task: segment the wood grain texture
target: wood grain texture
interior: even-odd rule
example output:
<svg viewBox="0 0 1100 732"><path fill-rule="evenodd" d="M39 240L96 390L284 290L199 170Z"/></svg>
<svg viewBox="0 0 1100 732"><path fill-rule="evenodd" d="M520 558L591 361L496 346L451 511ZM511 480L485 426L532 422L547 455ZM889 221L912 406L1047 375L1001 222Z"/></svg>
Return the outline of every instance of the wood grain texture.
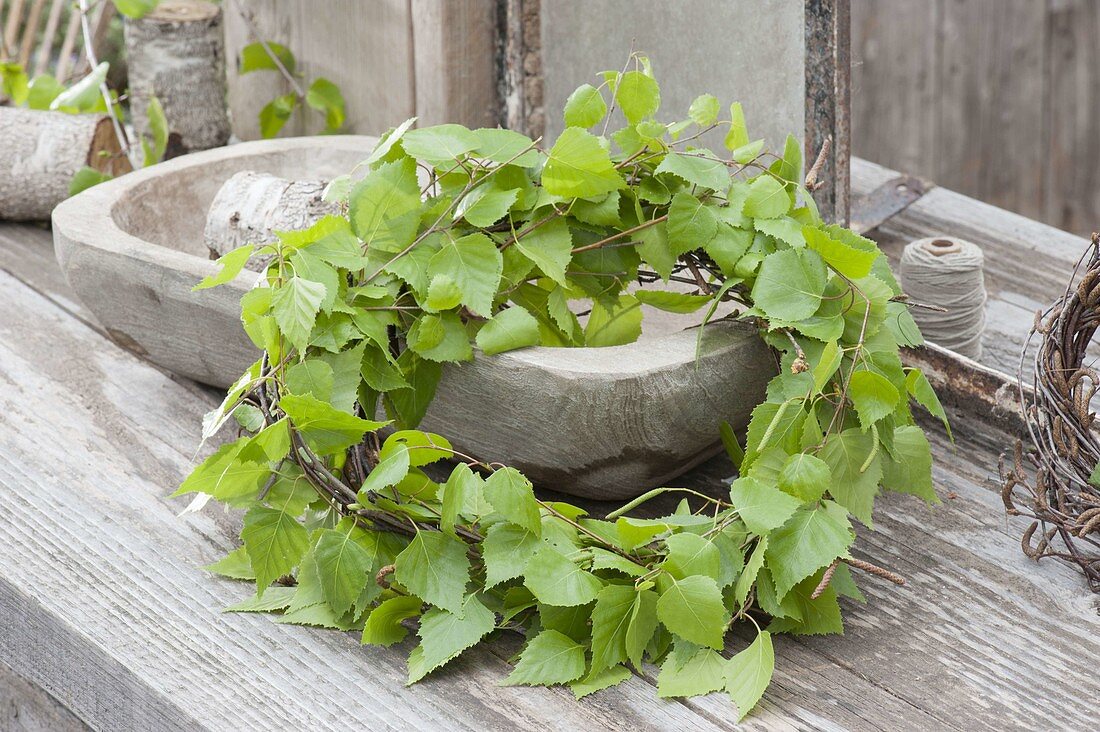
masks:
<svg viewBox="0 0 1100 732"><path fill-rule="evenodd" d="M1100 158L1100 120L1097 115L1100 98L1100 52L1095 41L1100 33L1100 5L1092 0L1048 0L1047 47L1048 57L1046 63L1049 81L1044 107L1048 116L1044 146L1048 159L1043 169L1045 180L1044 219L1070 231L1085 235L1100 227L1100 170L1094 162Z"/></svg>
<svg viewBox="0 0 1100 732"><path fill-rule="evenodd" d="M412 40L414 51L415 97L416 113L422 126L458 122L470 127L495 127L500 122L501 106L498 98L496 53L498 12L497 3L483 0L411 0Z"/></svg>
<svg viewBox="0 0 1100 732"><path fill-rule="evenodd" d="M901 0L853 0L853 153L906 173L923 175L958 191L1086 237L1100 220L1100 173L1091 162L1100 152L1100 76L1095 38L1100 29L1100 7L1092 0L929 0L920 3Z"/></svg>
<svg viewBox="0 0 1100 732"><path fill-rule="evenodd" d="M40 688L28 682L13 671L4 663L0 661L0 728L8 732L85 732L89 728L52 697Z"/></svg>

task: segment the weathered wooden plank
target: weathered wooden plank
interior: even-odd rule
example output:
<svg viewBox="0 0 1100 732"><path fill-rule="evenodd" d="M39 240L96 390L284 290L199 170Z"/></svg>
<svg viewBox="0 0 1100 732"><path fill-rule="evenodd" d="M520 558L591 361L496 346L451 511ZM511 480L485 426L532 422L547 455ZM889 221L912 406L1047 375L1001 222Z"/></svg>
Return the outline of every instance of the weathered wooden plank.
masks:
<svg viewBox="0 0 1100 732"><path fill-rule="evenodd" d="M51 233L46 227L30 224L6 224L0 227L0 268L30 285L67 312L88 323L94 323L94 318L70 289L55 259Z"/></svg>
<svg viewBox="0 0 1100 732"><path fill-rule="evenodd" d="M416 113L422 126L459 121L469 127L496 126L501 120L497 84L498 66L495 54L491 51L497 44L497 4L480 0L411 0L412 40L414 50L415 96Z"/></svg>
<svg viewBox="0 0 1100 732"><path fill-rule="evenodd" d="M1044 143L1047 158L1044 166L1045 184L1044 219L1068 230L1084 235L1100 227L1100 170L1093 162L1100 158L1100 120L1096 113L1100 100L1100 54L1095 41L1100 33L1100 5L1090 0L1049 0L1047 31L1047 88L1043 106L1049 116Z"/></svg>
<svg viewBox="0 0 1100 732"><path fill-rule="evenodd" d="M9 732L84 732L89 729L67 709L58 703L56 699L16 674L4 663L0 661L0 728Z"/></svg>
<svg viewBox="0 0 1100 732"><path fill-rule="evenodd" d="M938 147L939 157L933 177L940 184L1025 215L1034 216L1042 214L1043 186L1043 76L1046 4L1041 2L1005 2L1001 0L945 0L943 5L942 78L940 86Z"/></svg>
<svg viewBox="0 0 1100 732"><path fill-rule="evenodd" d="M942 1L914 2L907 0L852 0L852 106L852 153L908 173L932 176L936 172L937 144L938 42L937 31Z"/></svg>

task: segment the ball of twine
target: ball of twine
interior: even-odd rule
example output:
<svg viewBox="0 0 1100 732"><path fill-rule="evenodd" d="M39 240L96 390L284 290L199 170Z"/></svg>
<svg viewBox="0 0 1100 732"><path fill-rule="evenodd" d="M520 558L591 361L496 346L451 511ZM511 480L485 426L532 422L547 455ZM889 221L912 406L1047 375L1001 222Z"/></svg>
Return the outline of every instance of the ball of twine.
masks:
<svg viewBox="0 0 1100 732"><path fill-rule="evenodd" d="M982 251L977 245L959 239L942 237L917 240L906 246L902 255L899 270L902 288L913 301L934 303L946 310L917 309L911 312L926 339L971 358L978 359L982 351L981 339L984 330L986 294L982 268L984 259Z"/></svg>
<svg viewBox="0 0 1100 732"><path fill-rule="evenodd" d="M1086 363L1088 348L1100 324L1100 238L1094 233L1091 247L1081 259L1063 296L1044 311L1038 312L1021 357L1019 394L1027 422L1031 445L1027 451L1018 441L1011 467L1001 457L1002 497L1007 513L1035 518L1022 537L1023 552L1036 560L1052 555L1080 566L1093 592L1100 592L1100 488L1089 481L1100 460L1100 435L1096 428L1096 414L1090 410L1090 403L1100 386L1100 374ZM1034 357L1034 374L1030 388L1023 385L1022 366L1035 341L1039 341Z"/></svg>

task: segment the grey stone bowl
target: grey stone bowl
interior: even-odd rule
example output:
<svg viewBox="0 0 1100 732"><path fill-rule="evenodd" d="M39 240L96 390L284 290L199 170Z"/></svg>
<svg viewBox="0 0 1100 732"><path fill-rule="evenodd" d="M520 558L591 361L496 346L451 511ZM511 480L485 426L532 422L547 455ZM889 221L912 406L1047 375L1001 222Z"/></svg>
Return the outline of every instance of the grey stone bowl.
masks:
<svg viewBox="0 0 1100 732"><path fill-rule="evenodd" d="M641 340L625 346L575 349L527 348L448 368L422 428L448 436L462 452L523 469L538 486L595 499L622 499L663 484L721 450L716 430L722 419L743 428L776 366L767 349L752 329L729 321L706 325L696 359L698 330L691 321L650 310ZM202 239L207 209L220 186L237 171L250 170L292 178L323 178L342 174L363 158L375 143L375 137L327 136L252 142L183 156L97 186L62 203L52 214L56 256L72 288L116 342L166 369L211 385L226 387L258 356L239 323L239 298L257 282L258 275L245 271L227 286L192 293L192 285L218 269L209 259Z"/></svg>

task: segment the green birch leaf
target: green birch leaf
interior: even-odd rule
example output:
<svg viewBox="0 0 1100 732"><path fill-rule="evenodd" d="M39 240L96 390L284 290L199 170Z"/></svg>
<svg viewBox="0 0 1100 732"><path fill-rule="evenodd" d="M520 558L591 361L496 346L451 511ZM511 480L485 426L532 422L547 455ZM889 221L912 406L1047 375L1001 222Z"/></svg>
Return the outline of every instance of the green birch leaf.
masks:
<svg viewBox="0 0 1100 732"><path fill-rule="evenodd" d="M506 216L516 201L519 194L518 189L501 190L487 184L476 189L466 196L460 203L455 212L455 219L463 218L469 223L477 227L485 228L489 227Z"/></svg>
<svg viewBox="0 0 1100 732"><path fill-rule="evenodd" d="M686 192L680 192L673 197L668 214L667 228L669 240L673 254L679 255L697 249L702 249L714 238L717 231L718 219L714 209L704 204L697 198Z"/></svg>
<svg viewBox="0 0 1100 732"><path fill-rule="evenodd" d="M465 327L459 315L454 312L444 312L439 314L426 314L416 320L408 331L407 340L410 349L425 359L438 362L448 362L467 361L473 359L473 353Z"/></svg>
<svg viewBox="0 0 1100 732"><path fill-rule="evenodd" d="M806 225L802 229L802 233L808 246L819 253L826 262L835 270L850 279L860 279L870 274L872 266L880 254L877 248L872 250L863 250L852 247L839 240L833 238L827 233L815 227Z"/></svg>
<svg viewBox="0 0 1100 732"><path fill-rule="evenodd" d="M431 531L419 531L410 543L395 559L395 579L412 593L430 604L459 615L463 613L463 601L470 574L470 563L464 542L442 533Z"/></svg>
<svg viewBox="0 0 1100 732"><path fill-rule="evenodd" d="M430 312L438 312L455 308L461 304L463 293L448 274L436 274L432 279L428 289L427 299L423 304L424 309Z"/></svg>
<svg viewBox="0 0 1100 732"><path fill-rule="evenodd" d="M273 55L277 57L287 71L292 74L295 72L296 66L295 58L292 52L284 45L269 41L263 43L257 42L249 44L242 48L240 54L238 68L240 74L245 74L260 70L266 70L279 71L278 66L271 57ZM135 0L141 3L149 3L153 0Z"/></svg>
<svg viewBox="0 0 1100 732"><path fill-rule="evenodd" d="M339 130L344 124L346 118L345 101L342 93L338 85L331 81L322 77L316 77L307 90L305 101L312 108L324 114L326 122L325 128L326 132L334 132Z"/></svg>
<svg viewBox="0 0 1100 732"><path fill-rule="evenodd" d="M780 473L778 486L781 490L803 502L810 502L819 500L830 487L832 482L832 477L827 463L816 456L805 453L797 453L788 457Z"/></svg>
<svg viewBox="0 0 1100 732"><path fill-rule="evenodd" d="M555 219L541 226L516 240L515 247L538 267L545 275L561 285L566 285L565 272L572 257L572 237L565 219Z"/></svg>
<svg viewBox="0 0 1100 732"><path fill-rule="evenodd" d="M242 545L234 550L218 561L203 567L203 569L219 575L238 580L255 580L255 574L252 569L249 557L246 548Z"/></svg>
<svg viewBox="0 0 1100 732"><path fill-rule="evenodd" d="M460 608L461 613L453 613L434 607L423 615L418 633L421 643L410 655L408 663L409 671L408 684L415 683L432 671L452 660L468 648L476 644L495 627L495 616L472 594Z"/></svg>
<svg viewBox="0 0 1100 732"><path fill-rule="evenodd" d="M225 608L223 612L227 613L246 612L274 612L286 609L290 604L296 588L275 586L267 588L262 597L257 595Z"/></svg>
<svg viewBox="0 0 1100 732"><path fill-rule="evenodd" d="M454 527L462 516L475 520L483 513L482 509L484 485L484 481L463 462L455 466L443 489L443 497L440 518L440 529L448 534L455 535Z"/></svg>
<svg viewBox="0 0 1100 732"><path fill-rule="evenodd" d="M362 644L391 646L404 640L408 632L402 621L420 615L422 603L419 598L407 596L390 597L378 605L366 619L361 639Z"/></svg>
<svg viewBox="0 0 1100 732"><path fill-rule="evenodd" d="M815 391L821 392L838 369L843 359L843 351L839 346L837 340L833 339L826 343L818 362L813 369L813 375Z"/></svg>
<svg viewBox="0 0 1100 732"><path fill-rule="evenodd" d="M780 490L775 486L750 475L736 479L731 485L730 493L731 501L747 527L754 533L763 535L784 524L801 504L800 500Z"/></svg>
<svg viewBox="0 0 1100 732"><path fill-rule="evenodd" d="M359 489L359 493L365 496L396 485L408 475L410 467L410 451L405 447L398 447L390 452L373 467Z"/></svg>
<svg viewBox="0 0 1100 732"><path fill-rule="evenodd" d="M791 588L838 558L846 556L855 537L845 511L840 505L826 500L819 506L802 506L789 521L770 535L766 555L767 564L776 585L777 599L781 601Z"/></svg>
<svg viewBox="0 0 1100 732"><path fill-rule="evenodd" d="M656 593L651 590L638 591L631 585L607 585L600 590L591 614L592 630L592 671L599 671L632 658L640 659L645 647L656 628Z"/></svg>
<svg viewBox="0 0 1100 732"><path fill-rule="evenodd" d="M826 282L827 274L820 256L811 251L790 249L768 254L761 264L752 292L753 302L770 318L792 321L797 321L814 315L820 305Z"/></svg>
<svg viewBox="0 0 1100 732"><path fill-rule="evenodd" d="M610 306L602 299L593 301L592 311L584 330L585 336L585 344L589 347L600 347L620 345L636 341L641 332L644 314L636 297L629 295L622 295Z"/></svg>
<svg viewBox="0 0 1100 732"><path fill-rule="evenodd" d="M677 641L661 666L657 681L658 696L664 698L698 696L723 689L725 685L726 660L717 651L684 641Z"/></svg>
<svg viewBox="0 0 1100 732"><path fill-rule="evenodd" d="M207 494L221 501L229 501L245 497L252 498L272 473L268 464L244 460L239 454L250 444L251 438L245 437L234 442L223 445L190 473L173 496L180 496L195 492Z"/></svg>
<svg viewBox="0 0 1100 732"><path fill-rule="evenodd" d="M626 183L614 166L607 151L596 137L578 127L569 127L563 132L549 152L549 158L543 170L542 185L549 194L569 198L593 198L624 187Z"/></svg>
<svg viewBox="0 0 1100 732"><path fill-rule="evenodd" d="M804 248L807 244L803 231L803 224L793 218L785 217L770 219L754 219L754 228L759 231L787 244L793 248Z"/></svg>
<svg viewBox="0 0 1100 732"><path fill-rule="evenodd" d="M294 275L272 293L272 311L279 328L289 341L300 353L304 353L309 343L309 338L326 295L325 285Z"/></svg>
<svg viewBox="0 0 1100 732"><path fill-rule="evenodd" d="M651 77L639 71L629 71L620 77L615 86L614 95L617 102L624 115L630 124L635 125L656 113L660 105L660 94L657 82Z"/></svg>
<svg viewBox="0 0 1100 732"><path fill-rule="evenodd" d="M691 120L701 127L705 127L714 124L717 120L718 115L720 111L720 104L718 98L711 94L704 94L695 98L690 105L688 115Z"/></svg>
<svg viewBox="0 0 1100 732"><path fill-rule="evenodd" d="M584 674L586 664L584 646L556 630L544 630L527 643L515 668L505 681L504 685L550 685L567 683L576 679Z"/></svg>
<svg viewBox="0 0 1100 732"><path fill-rule="evenodd" d="M685 314L694 312L711 302L712 298L706 295L693 295L684 293L640 289L633 295L643 304L668 312Z"/></svg>
<svg viewBox="0 0 1100 732"><path fill-rule="evenodd" d="M549 546L543 546L530 558L525 569L524 585L530 590L541 603L564 607L587 604L595 600L603 583L598 577L584 570L557 550Z"/></svg>
<svg viewBox="0 0 1100 732"><path fill-rule="evenodd" d="M599 89L585 83L571 93L564 106L564 123L568 127L590 128L602 120L607 111L607 105Z"/></svg>
<svg viewBox="0 0 1100 732"><path fill-rule="evenodd" d="M526 529L536 536L540 536L542 527L539 505L535 498L531 483L516 468L506 467L494 471L485 481L484 491L485 497L492 506L494 510L508 521Z"/></svg>
<svg viewBox="0 0 1100 732"><path fill-rule="evenodd" d="M724 141L724 145L728 150L735 151L750 143L742 107L741 103L733 102L730 107L731 119L731 124Z"/></svg>
<svg viewBox="0 0 1100 732"><path fill-rule="evenodd" d="M66 89L55 98L50 105L50 110L89 112L103 103L101 85L105 83L110 64L105 61L99 63L96 67L79 81Z"/></svg>
<svg viewBox="0 0 1100 732"><path fill-rule="evenodd" d="M276 137L289 119L298 103L298 97L292 93L288 93L275 98L261 109L258 117L260 131L262 139L270 139Z"/></svg>
<svg viewBox="0 0 1100 732"><path fill-rule="evenodd" d="M443 124L406 131L402 140L402 146L407 154L416 159L433 164L441 164L453 162L462 158L467 154L477 149L480 143L478 136L464 126L456 124Z"/></svg>
<svg viewBox="0 0 1100 732"><path fill-rule="evenodd" d="M754 232L744 229L736 228L724 223L720 223L717 229L715 237L703 247L728 278L734 278L737 264L753 244Z"/></svg>
<svg viewBox="0 0 1100 732"><path fill-rule="evenodd" d="M900 399L900 395L897 389L887 378L873 371L862 370L852 374L849 385L849 397L854 405L862 427L866 429L879 420L893 413Z"/></svg>
<svg viewBox="0 0 1100 732"><path fill-rule="evenodd" d="M311 395L319 400L328 401L332 394L334 379L333 369L328 363L316 358L310 358L292 365L286 370L285 383L290 393L300 395Z"/></svg>
<svg viewBox="0 0 1100 732"><path fill-rule="evenodd" d="M359 442L367 432L381 428L385 423L362 419L337 409L330 404L309 396L286 394L280 401L279 406L290 418L294 426L313 450L320 455L326 455L338 453Z"/></svg>
<svg viewBox="0 0 1100 732"><path fill-rule="evenodd" d="M906 375L906 387L910 396L914 399L932 415L942 421L949 438L953 439L949 422L945 411L928 379L919 368L909 369Z"/></svg>
<svg viewBox="0 0 1100 732"><path fill-rule="evenodd" d="M716 158L709 149L697 149L687 153L669 152L655 170L656 173L668 173L674 175L691 184L717 191L724 191L730 184L729 172L724 162Z"/></svg>
<svg viewBox="0 0 1100 732"><path fill-rule="evenodd" d="M791 206L791 199L784 184L770 175L765 174L756 178L750 185L743 211L745 215L755 218L777 218L787 213Z"/></svg>
<svg viewBox="0 0 1100 732"><path fill-rule="evenodd" d="M686 533L676 533L666 538L665 542L668 553L661 567L674 578L683 579L692 575L704 575L718 580L720 574L721 558L718 548L710 541L696 534Z"/></svg>
<svg viewBox="0 0 1100 732"><path fill-rule="evenodd" d="M829 465L833 478L830 494L835 501L846 508L858 519L870 528L872 524L871 511L874 499L878 491L878 484L882 476L881 455L871 455L877 449L874 437L855 428L838 433L830 434L818 455Z"/></svg>
<svg viewBox="0 0 1100 732"><path fill-rule="evenodd" d="M693 643L718 649L722 647L726 615L721 592L715 580L709 577L697 575L680 580L673 579L669 585L661 594L656 607L658 618L673 634Z"/></svg>
<svg viewBox="0 0 1100 732"><path fill-rule="evenodd" d="M72 197L87 189L114 178L108 173L102 172L90 166L84 166L74 174L69 186L68 195Z"/></svg>
<svg viewBox="0 0 1100 732"><path fill-rule="evenodd" d="M930 504L935 504L940 502L935 492L931 476L932 459L930 445L922 429L915 425L895 427L892 453L884 456L882 461L883 471L882 486L888 490L916 495Z"/></svg>
<svg viewBox="0 0 1100 732"><path fill-rule="evenodd" d="M475 151L477 156L497 163L513 165L524 168L529 168L538 165L541 155L530 138L518 132L511 130L495 128L481 128L473 131L478 140L478 145Z"/></svg>
<svg viewBox="0 0 1100 732"><path fill-rule="evenodd" d="M251 256L255 247L251 243L230 251L218 258L215 263L222 267L217 273L206 277L192 288L192 292L215 287L230 282L241 272Z"/></svg>
<svg viewBox="0 0 1100 732"><path fill-rule="evenodd" d="M591 673L583 679L569 684L570 688L573 692L576 699L579 700L589 695L614 686L626 680L632 676L631 671L624 666L620 665L599 671Z"/></svg>
<svg viewBox="0 0 1100 732"><path fill-rule="evenodd" d="M405 159L382 165L367 175L353 187L348 200L350 222L355 235L370 248L396 253L404 249L414 241L420 221L421 198L414 160Z"/></svg>
<svg viewBox="0 0 1100 732"><path fill-rule="evenodd" d="M485 587L490 588L504 581L518 577L523 574L528 560L539 544L538 535L520 526L505 521L491 525L482 544L482 552L486 570Z"/></svg>
<svg viewBox="0 0 1100 732"><path fill-rule="evenodd" d="M476 337L477 345L487 356L538 344L540 340L539 322L525 308L518 306L512 306L499 312L483 325Z"/></svg>
<svg viewBox="0 0 1100 732"><path fill-rule="evenodd" d="M734 596L739 606L743 606L747 599L749 593L757 579L760 571L763 566L767 550L768 536L761 536L753 550L734 586Z"/></svg>
<svg viewBox="0 0 1100 732"><path fill-rule="evenodd" d="M741 146L735 149L731 153L731 158L736 162L743 165L747 165L759 156L763 149L765 143L764 139L759 139Z"/></svg>
<svg viewBox="0 0 1100 732"><path fill-rule="evenodd" d="M266 588L278 578L289 573L299 562L309 547L309 535L305 528L291 515L283 511L262 506L254 506L245 516L241 536L256 577L258 596L262 596Z"/></svg>
<svg viewBox="0 0 1100 732"><path fill-rule="evenodd" d="M738 709L738 721L742 720L756 705L771 682L774 669L774 651L770 633L762 630L751 645L737 654L727 662L725 676L725 688Z"/></svg>
<svg viewBox="0 0 1100 732"><path fill-rule="evenodd" d="M370 574L375 556L360 543L366 531L352 524L347 531L335 529L325 529L318 536L313 551L324 599L337 615L342 615L350 609L367 583L375 580Z"/></svg>
<svg viewBox="0 0 1100 732"><path fill-rule="evenodd" d="M667 282L676 263L677 255L673 252L669 242L667 226L666 222L661 222L642 229L635 234L635 238L638 242L637 249L642 258L661 278Z"/></svg>
<svg viewBox="0 0 1100 732"><path fill-rule="evenodd" d="M503 258L493 241L479 231L456 240L447 237L439 251L428 262L428 276L433 277L440 274L448 275L463 294L462 301L471 311L484 317L492 317L492 301L496 295L503 270Z"/></svg>
<svg viewBox="0 0 1100 732"><path fill-rule="evenodd" d="M779 176L785 180L797 183L801 180L802 158L801 145L793 135L788 134L785 141L784 152L778 172Z"/></svg>
<svg viewBox="0 0 1100 732"><path fill-rule="evenodd" d="M282 418L262 429L254 435L246 446L242 448L239 455L242 460L260 463L274 463L280 461L288 455L291 445L287 422L286 418Z"/></svg>

